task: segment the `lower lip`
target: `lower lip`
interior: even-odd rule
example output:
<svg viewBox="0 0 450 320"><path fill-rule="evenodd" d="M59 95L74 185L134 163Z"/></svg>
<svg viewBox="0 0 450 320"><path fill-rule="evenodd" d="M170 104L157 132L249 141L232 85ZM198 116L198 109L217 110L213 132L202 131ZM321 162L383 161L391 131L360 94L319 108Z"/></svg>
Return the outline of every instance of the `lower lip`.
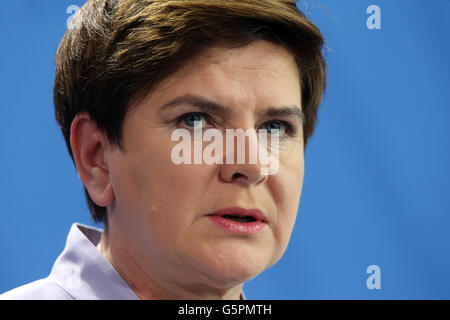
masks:
<svg viewBox="0 0 450 320"><path fill-rule="evenodd" d="M261 221L247 222L248 223L239 222L232 220L224 218L221 216L214 215L212 216L207 216L220 227L230 232L240 234L251 234L256 233L262 230L266 225L266 223Z"/></svg>

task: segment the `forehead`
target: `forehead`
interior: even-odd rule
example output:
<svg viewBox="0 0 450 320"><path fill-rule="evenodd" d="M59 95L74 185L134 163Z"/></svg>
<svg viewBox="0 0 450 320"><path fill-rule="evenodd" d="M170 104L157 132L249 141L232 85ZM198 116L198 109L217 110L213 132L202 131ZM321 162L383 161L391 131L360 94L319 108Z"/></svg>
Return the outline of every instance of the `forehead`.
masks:
<svg viewBox="0 0 450 320"><path fill-rule="evenodd" d="M271 105L295 105L302 109L301 96L300 71L292 54L283 47L264 40L259 40L246 46L234 48L223 46L213 46L204 51L186 63L171 75L165 78L143 96L131 105L135 106L128 111L137 111L135 107L140 105L150 112L159 112L163 105L177 97L185 95L198 95L225 106L242 110L253 111Z"/></svg>
<svg viewBox="0 0 450 320"><path fill-rule="evenodd" d="M215 46L210 48L201 54L187 65L187 69L191 69L195 68L202 69L215 67L219 66L224 69L229 69L237 73L241 69L243 74L247 71L254 71L279 73L287 68L294 72L298 72L297 65L291 53L283 47L263 40L257 41L245 46L235 48Z"/></svg>
<svg viewBox="0 0 450 320"><path fill-rule="evenodd" d="M232 91L244 87L254 90L275 95L284 89L300 95L300 72L293 56L288 50L281 46L266 41L260 40L243 47L233 48L222 46L212 46L184 65L171 76L165 79L157 86L159 91L167 91L172 92L183 88L200 86L202 90L215 91Z"/></svg>

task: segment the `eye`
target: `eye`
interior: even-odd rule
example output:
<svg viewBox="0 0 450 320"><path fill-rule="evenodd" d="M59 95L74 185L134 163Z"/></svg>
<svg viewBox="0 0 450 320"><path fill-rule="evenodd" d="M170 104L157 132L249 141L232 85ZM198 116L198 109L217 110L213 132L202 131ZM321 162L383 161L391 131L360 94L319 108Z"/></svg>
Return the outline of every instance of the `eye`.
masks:
<svg viewBox="0 0 450 320"><path fill-rule="evenodd" d="M208 120L208 115L201 113L188 113L181 116L177 119L177 124L182 123L187 126L191 128L195 128L199 126L200 123L200 128L204 128L208 123L207 118Z"/></svg>
<svg viewBox="0 0 450 320"><path fill-rule="evenodd" d="M266 129L269 134L277 134L282 137L286 136L287 135L291 135L293 132L293 126L288 123L284 121L277 120L274 120L267 122L263 125L263 129Z"/></svg>

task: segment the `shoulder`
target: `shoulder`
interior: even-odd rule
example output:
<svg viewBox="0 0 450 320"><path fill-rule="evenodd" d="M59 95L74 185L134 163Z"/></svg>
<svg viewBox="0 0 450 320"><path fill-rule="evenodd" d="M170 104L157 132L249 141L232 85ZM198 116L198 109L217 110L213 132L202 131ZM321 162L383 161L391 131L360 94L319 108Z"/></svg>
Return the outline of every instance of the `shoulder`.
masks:
<svg viewBox="0 0 450 320"><path fill-rule="evenodd" d="M47 278L45 278L21 286L13 289L2 294L0 294L0 300L69 300L74 299L69 294L54 282Z"/></svg>

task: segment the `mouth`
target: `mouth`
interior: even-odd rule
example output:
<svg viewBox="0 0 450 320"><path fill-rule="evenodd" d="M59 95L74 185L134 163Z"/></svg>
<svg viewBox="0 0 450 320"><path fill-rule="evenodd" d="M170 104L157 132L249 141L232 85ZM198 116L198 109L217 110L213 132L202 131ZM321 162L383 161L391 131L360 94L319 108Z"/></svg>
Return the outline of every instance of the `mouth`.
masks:
<svg viewBox="0 0 450 320"><path fill-rule="evenodd" d="M237 214L235 215L223 215L220 217L227 219L239 222L245 223L257 221L254 217L250 216L240 215L241 214Z"/></svg>
<svg viewBox="0 0 450 320"><path fill-rule="evenodd" d="M267 223L267 219L263 212L258 209L246 209L239 207L233 207L229 208L224 208L216 211L208 216L219 216L223 218L238 222L244 223L257 222L262 222Z"/></svg>
<svg viewBox="0 0 450 320"><path fill-rule="evenodd" d="M257 209L246 209L238 207L234 207L228 208L221 209L211 214L206 215L220 227L225 230L233 233L248 234L257 232L261 230L265 227L267 223L267 219L263 212Z"/></svg>

